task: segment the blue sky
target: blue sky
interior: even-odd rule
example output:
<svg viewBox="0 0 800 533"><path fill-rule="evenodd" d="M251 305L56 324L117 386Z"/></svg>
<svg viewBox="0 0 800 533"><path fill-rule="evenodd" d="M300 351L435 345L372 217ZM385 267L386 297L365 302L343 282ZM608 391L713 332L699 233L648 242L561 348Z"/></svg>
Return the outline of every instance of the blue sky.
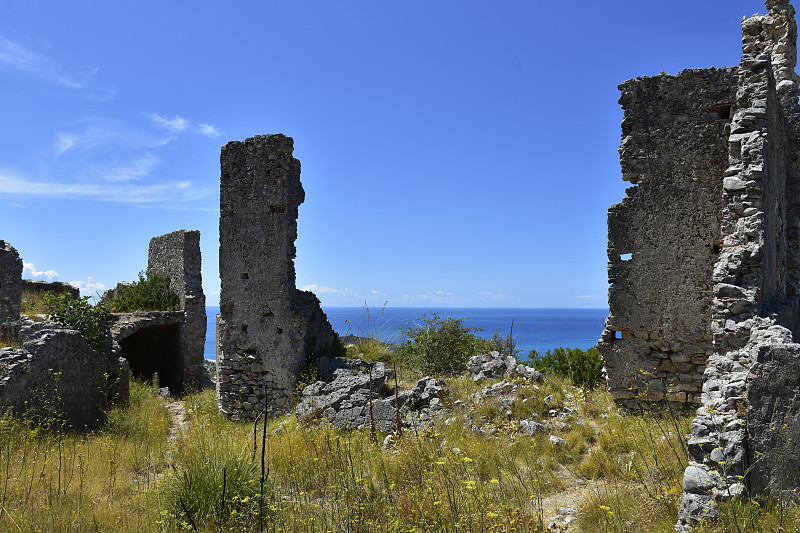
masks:
<svg viewBox="0 0 800 533"><path fill-rule="evenodd" d="M628 78L690 68L737 65L740 57L740 19L766 9L758 0L722 0L651 2L624 0L556 2L524 1L371 1L133 2L0 0L0 84L3 100L0 134L0 237L16 247L26 263L25 277L73 282L91 293L134 278L146 265L149 238L181 228L201 230L204 284L209 306L218 302L219 149L228 141L278 131L294 138L307 199L300 209L296 265L298 286L314 290L325 306L388 305L392 306L603 307L606 301L606 209L625 195L617 156L621 117L617 85Z"/></svg>

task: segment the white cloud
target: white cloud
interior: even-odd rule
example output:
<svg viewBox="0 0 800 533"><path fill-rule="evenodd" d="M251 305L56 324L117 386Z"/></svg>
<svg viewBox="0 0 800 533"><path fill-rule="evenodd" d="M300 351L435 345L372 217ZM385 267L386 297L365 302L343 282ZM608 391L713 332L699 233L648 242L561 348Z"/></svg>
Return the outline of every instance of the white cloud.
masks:
<svg viewBox="0 0 800 533"><path fill-rule="evenodd" d="M85 181L68 183L39 181L0 173L0 194L54 198L81 199L135 204L176 203L188 202L207 196L212 191L205 189L193 187L190 181L152 183L152 184L131 183L130 179L137 176L134 172L132 175L129 167L115 170L110 169L105 182L91 182ZM128 182L120 181L128 178Z"/></svg>
<svg viewBox="0 0 800 533"><path fill-rule="evenodd" d="M23 273L28 272L33 278L44 277L49 280L53 280L54 278L58 277L58 273L52 270L40 271L37 270L34 263L27 262L23 262Z"/></svg>
<svg viewBox="0 0 800 533"><path fill-rule="evenodd" d="M184 132L189 126L189 122L185 119L177 115L175 117L170 119L162 117L155 113L151 113L150 117L155 123L164 128L173 132Z"/></svg>
<svg viewBox="0 0 800 533"><path fill-rule="evenodd" d="M456 297L456 293L440 290L425 293L407 294L401 295L401 299L405 302L424 303L428 302L439 303L453 301Z"/></svg>
<svg viewBox="0 0 800 533"><path fill-rule="evenodd" d="M220 132L215 129L214 126L207 124L199 124L198 128L198 132L202 135L213 138L221 135Z"/></svg>
<svg viewBox="0 0 800 533"><path fill-rule="evenodd" d="M96 300L98 295L102 296L102 293L109 288L102 283L96 282L91 276L86 280L75 280L68 282L72 285L79 288L81 296L89 296Z"/></svg>
<svg viewBox="0 0 800 533"><path fill-rule="evenodd" d="M94 180L103 182L114 183L120 183L132 181L139 181L150 174L155 167L160 163L159 159L151 154L146 154L128 163L119 165L110 165L102 167L94 167L89 173Z"/></svg>
<svg viewBox="0 0 800 533"><path fill-rule="evenodd" d="M161 132L155 133L148 126L147 130L133 128L121 121L116 119L92 117L81 121L86 125L82 132L59 132L53 144L55 153L58 157L66 152L80 152L85 153L99 147L134 149L147 149L163 147L175 139L176 135L174 130L170 130L171 134L165 135Z"/></svg>
<svg viewBox="0 0 800 533"><path fill-rule="evenodd" d="M318 295L328 295L347 298L358 297L357 293L348 288L340 289L332 288L315 284L301 286L301 290L313 292Z"/></svg>
<svg viewBox="0 0 800 533"><path fill-rule="evenodd" d="M149 113L149 118L159 126L173 133L180 133L190 131L207 137L214 138L222 134L212 125L204 123L196 124L178 115L172 118L166 118L156 113Z"/></svg>
<svg viewBox="0 0 800 533"><path fill-rule="evenodd" d="M478 293L478 298L481 300L499 301L507 298L507 295L503 294L497 294L490 292L486 291L482 291Z"/></svg>
<svg viewBox="0 0 800 533"><path fill-rule="evenodd" d="M59 134L55 146L56 155L59 155L65 152L74 146L76 142L76 137L72 135L64 134Z"/></svg>
<svg viewBox="0 0 800 533"><path fill-rule="evenodd" d="M0 36L0 65L21 71L73 89L84 89L89 87L91 80L97 73L99 69L92 67L83 67L77 74L67 72L50 58L19 43Z"/></svg>
<svg viewBox="0 0 800 533"><path fill-rule="evenodd" d="M97 147L119 141L122 137L118 124L114 121L110 121L106 120L99 124L91 126L81 133L58 133L57 139L54 144L56 155L60 155L68 151L73 150L87 151Z"/></svg>

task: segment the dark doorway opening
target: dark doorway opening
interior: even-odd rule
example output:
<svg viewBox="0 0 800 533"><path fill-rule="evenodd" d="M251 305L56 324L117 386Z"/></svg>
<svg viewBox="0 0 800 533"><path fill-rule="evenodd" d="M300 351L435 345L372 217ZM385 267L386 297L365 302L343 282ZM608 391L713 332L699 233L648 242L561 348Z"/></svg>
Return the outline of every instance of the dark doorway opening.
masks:
<svg viewBox="0 0 800 533"><path fill-rule="evenodd" d="M159 387L168 387L171 394L176 395L183 392L183 386L182 363L180 353L179 326L176 324L145 327L121 341L122 354L129 362L132 376L150 381L157 372Z"/></svg>

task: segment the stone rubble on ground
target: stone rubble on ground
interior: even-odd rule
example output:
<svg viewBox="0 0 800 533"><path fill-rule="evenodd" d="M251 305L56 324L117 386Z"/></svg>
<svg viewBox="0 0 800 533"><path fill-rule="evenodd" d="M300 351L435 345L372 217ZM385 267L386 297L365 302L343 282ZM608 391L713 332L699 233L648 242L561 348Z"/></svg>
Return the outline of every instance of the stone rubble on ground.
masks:
<svg viewBox="0 0 800 533"><path fill-rule="evenodd" d="M303 389L302 398L295 411L300 420L312 420L317 417L325 419L334 427L340 429L371 428L373 423L376 429L385 432L390 432L396 429L398 410L401 424L405 427L417 428L429 424L444 411L441 399L447 392L441 380L424 376L413 388L397 392L397 411L395 407L394 372L382 363L367 363L359 359L327 358L318 358L321 379Z"/></svg>
<svg viewBox="0 0 800 533"><path fill-rule="evenodd" d="M489 378L510 377L517 375L527 379L540 382L544 378L541 373L529 366L520 364L516 357L512 356L505 356L496 351L487 354L471 357L467 364L467 370L474 381L478 381Z"/></svg>

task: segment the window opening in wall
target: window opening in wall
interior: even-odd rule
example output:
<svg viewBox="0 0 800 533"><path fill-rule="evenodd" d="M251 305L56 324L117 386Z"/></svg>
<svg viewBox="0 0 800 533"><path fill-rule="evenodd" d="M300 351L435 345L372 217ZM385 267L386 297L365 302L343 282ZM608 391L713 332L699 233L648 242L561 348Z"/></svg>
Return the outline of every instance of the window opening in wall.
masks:
<svg viewBox="0 0 800 533"><path fill-rule="evenodd" d="M614 338L617 339L621 340L622 338L622 331L617 330L617 331L614 332Z"/></svg>
<svg viewBox="0 0 800 533"><path fill-rule="evenodd" d="M717 114L721 120L730 120L731 116L731 109L733 106L728 102L718 102L709 108L709 112Z"/></svg>
<svg viewBox="0 0 800 533"><path fill-rule="evenodd" d="M283 333L283 328L281 327L276 327L276 333L280 334Z"/></svg>
<svg viewBox="0 0 800 533"><path fill-rule="evenodd" d="M241 279L245 280L249 279L249 274L245 272L241 274Z"/></svg>
<svg viewBox="0 0 800 533"><path fill-rule="evenodd" d="M246 324L242 324L244 325L241 325L241 329L242 333L247 333L248 329L248 326Z"/></svg>
<svg viewBox="0 0 800 533"><path fill-rule="evenodd" d="M628 261L632 260L632 253L628 253L626 254L622 254L619 256L621 261Z"/></svg>

